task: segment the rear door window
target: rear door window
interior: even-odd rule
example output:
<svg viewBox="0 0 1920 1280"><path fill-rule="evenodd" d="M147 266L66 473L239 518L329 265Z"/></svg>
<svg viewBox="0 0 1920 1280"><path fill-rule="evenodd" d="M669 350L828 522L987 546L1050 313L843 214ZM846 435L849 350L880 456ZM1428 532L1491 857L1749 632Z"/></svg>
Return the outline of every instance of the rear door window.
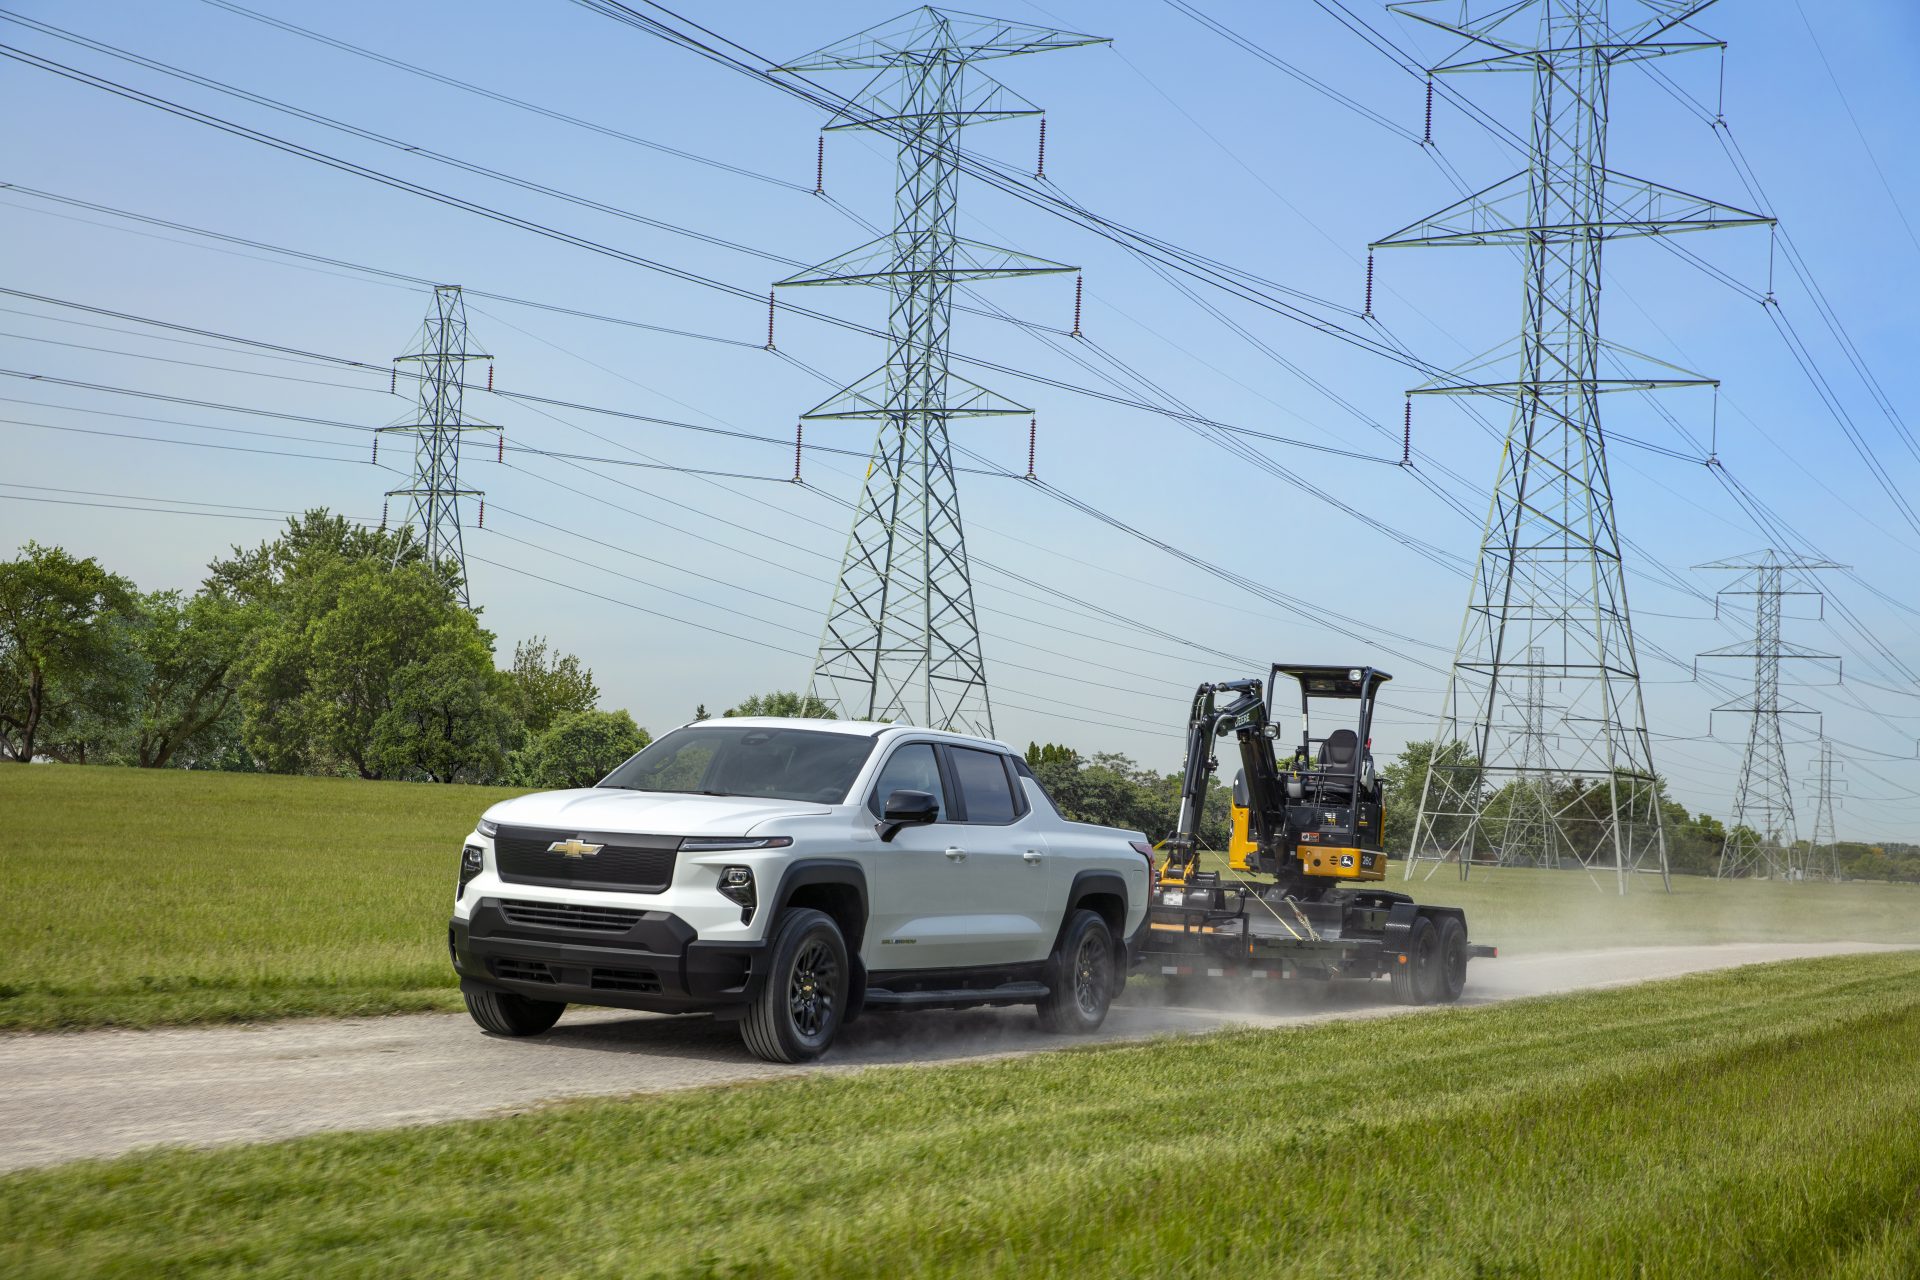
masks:
<svg viewBox="0 0 1920 1280"><path fill-rule="evenodd" d="M966 822L980 824L1005 824L1013 822L1020 814L1012 791L1010 777L1002 756L998 753L962 747L949 747L949 756L952 772L960 793Z"/></svg>
<svg viewBox="0 0 1920 1280"><path fill-rule="evenodd" d="M933 745L926 743L910 743L897 748L883 766L869 801L869 808L877 818L883 815L885 800L894 790L911 790L927 792L940 801L939 821L947 821L947 808L938 760Z"/></svg>

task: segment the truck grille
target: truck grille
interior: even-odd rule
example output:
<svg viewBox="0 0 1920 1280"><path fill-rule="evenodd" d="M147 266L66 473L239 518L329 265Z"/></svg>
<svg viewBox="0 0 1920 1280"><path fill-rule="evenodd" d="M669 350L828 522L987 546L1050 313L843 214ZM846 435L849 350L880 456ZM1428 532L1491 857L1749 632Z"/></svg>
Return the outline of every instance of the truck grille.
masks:
<svg viewBox="0 0 1920 1280"><path fill-rule="evenodd" d="M610 933L624 933L639 921L643 913L637 910L568 903L548 903L512 900L500 902L500 910L509 924Z"/></svg>
<svg viewBox="0 0 1920 1280"><path fill-rule="evenodd" d="M625 892L660 893L671 884L679 838L674 836L603 834L565 830L501 827L495 838L495 864L504 882L558 887L585 886ZM548 851L550 845L572 839L604 846L594 855L574 858Z"/></svg>

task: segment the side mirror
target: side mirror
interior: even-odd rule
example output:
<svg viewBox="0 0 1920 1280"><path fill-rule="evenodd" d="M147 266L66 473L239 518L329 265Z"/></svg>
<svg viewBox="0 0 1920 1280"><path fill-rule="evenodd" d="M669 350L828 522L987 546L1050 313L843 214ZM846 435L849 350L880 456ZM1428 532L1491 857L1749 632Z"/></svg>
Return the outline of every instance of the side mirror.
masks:
<svg viewBox="0 0 1920 1280"><path fill-rule="evenodd" d="M888 794L883 805L883 823L879 834L882 842L890 842L904 826L932 824L939 817L940 801L929 792L900 788Z"/></svg>

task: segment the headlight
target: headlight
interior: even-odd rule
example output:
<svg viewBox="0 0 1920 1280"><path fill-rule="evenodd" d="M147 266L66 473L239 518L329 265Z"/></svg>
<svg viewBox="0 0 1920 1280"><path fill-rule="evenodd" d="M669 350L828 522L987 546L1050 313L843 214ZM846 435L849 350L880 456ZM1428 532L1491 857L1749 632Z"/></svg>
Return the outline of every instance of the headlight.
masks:
<svg viewBox="0 0 1920 1280"><path fill-rule="evenodd" d="M773 837L684 837L679 846L680 850L690 852L740 851L789 847L793 842L790 837L777 836Z"/></svg>
<svg viewBox="0 0 1920 1280"><path fill-rule="evenodd" d="M467 885L484 870L484 852L478 845L468 845L463 848L458 876L456 891L456 900L462 896Z"/></svg>
<svg viewBox="0 0 1920 1280"><path fill-rule="evenodd" d="M757 903L757 892L752 868L742 866L730 866L722 869L717 886L719 892L742 908L741 918L742 924L750 922Z"/></svg>
<svg viewBox="0 0 1920 1280"><path fill-rule="evenodd" d="M498 824L482 817L476 824L478 834L490 839L496 837L498 830Z"/></svg>

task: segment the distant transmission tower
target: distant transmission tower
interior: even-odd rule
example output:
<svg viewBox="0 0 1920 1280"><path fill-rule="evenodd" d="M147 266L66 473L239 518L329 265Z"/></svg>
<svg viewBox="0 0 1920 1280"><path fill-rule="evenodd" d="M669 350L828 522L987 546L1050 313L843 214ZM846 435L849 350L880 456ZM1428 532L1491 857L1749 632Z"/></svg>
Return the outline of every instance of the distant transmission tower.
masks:
<svg viewBox="0 0 1920 1280"><path fill-rule="evenodd" d="M465 420L464 411L464 368L467 361L492 359L488 354L468 350L469 337L461 287L437 285L416 351L395 357L395 364L418 361L418 411L414 423L379 428L379 434L412 436L413 464L411 486L388 491L386 498L406 500L403 523L417 528L429 562L457 576L457 592L462 605L471 605L464 555L460 499L481 497L482 490L460 487L459 468L461 440L465 433L498 428Z"/></svg>
<svg viewBox="0 0 1920 1280"><path fill-rule="evenodd" d="M1816 796L1815 814L1809 844L1809 874L1818 878L1837 881L1840 877L1834 807L1835 796L1834 759L1831 741L1822 736L1820 740L1820 754L1814 769Z"/></svg>
<svg viewBox="0 0 1920 1280"><path fill-rule="evenodd" d="M1548 748L1547 709L1545 699L1545 649L1536 645L1527 649L1523 724L1525 736L1520 752L1521 774L1507 794L1498 858L1500 862L1528 862L1550 867L1559 867L1559 842L1555 839L1552 811L1551 753Z"/></svg>
<svg viewBox="0 0 1920 1280"><path fill-rule="evenodd" d="M1737 644L1701 653L1701 658L1745 658L1754 661L1754 684L1750 702L1731 701L1713 710L1749 715L1749 736L1741 767L1731 822L1718 873L1722 877L1761 876L1786 880L1805 870L1797 863L1797 834L1781 719L1785 715L1815 715L1815 711L1780 695L1780 663L1784 658L1839 662L1835 655L1817 653L1781 639L1782 600L1788 595L1820 595L1802 576L1803 572L1841 567L1830 562L1780 556L1769 548L1752 556L1713 562L1696 568L1737 571L1742 575L1717 596L1751 596L1754 601L1754 630L1751 644Z"/></svg>
<svg viewBox="0 0 1920 1280"><path fill-rule="evenodd" d="M1703 37L1673 38L1709 0L1615 0L1612 8L1641 10L1638 22L1610 21L1608 0L1497 0L1482 6L1447 0L1415 0L1389 7L1465 39L1472 53L1433 69L1434 74L1522 70L1533 82L1530 152L1526 169L1378 242L1374 247L1496 245L1518 250L1525 264L1523 323L1519 338L1408 394L1475 395L1511 400L1514 407L1409 855L1407 875L1423 860L1458 861L1463 877L1471 864L1505 858L1486 808L1511 787L1531 787L1551 796L1549 862L1613 869L1620 893L1635 870L1667 872L1666 849L1597 400L1602 392L1713 384L1606 343L1598 333L1602 245L1610 239L1767 223L1771 220L1608 169L1606 150L1610 81L1615 64L1723 45ZM1543 736L1526 720L1523 685L1536 675L1553 686L1555 733ZM1542 650L1545 664L1533 668L1524 655Z"/></svg>
<svg viewBox="0 0 1920 1280"><path fill-rule="evenodd" d="M875 241L779 282L783 286L849 284L884 286L890 293L888 358L880 368L801 416L806 419L873 420L880 425L808 689L850 715L992 735L991 704L948 437L949 419L993 415L1030 415L1032 411L950 372L947 350L955 282L1067 272L1077 269L964 239L954 229L963 126L1039 113L1039 109L972 67L981 60L1102 43L1101 38L922 7L784 66L788 73L859 70L872 77L825 128L877 130L897 141L895 229Z"/></svg>

